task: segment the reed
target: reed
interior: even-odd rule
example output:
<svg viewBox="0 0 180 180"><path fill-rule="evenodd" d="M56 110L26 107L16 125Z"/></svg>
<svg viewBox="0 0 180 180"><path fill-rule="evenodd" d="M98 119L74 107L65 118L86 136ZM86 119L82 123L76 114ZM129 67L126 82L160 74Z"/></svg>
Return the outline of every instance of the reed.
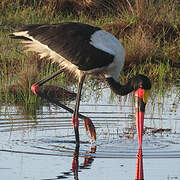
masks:
<svg viewBox="0 0 180 180"><path fill-rule="evenodd" d="M146 74L155 82L163 84L163 82L175 82L179 79L180 69L180 53L179 48L180 40L179 36L180 32L180 27L178 15L179 4L178 1L158 0L159 1L131 0L116 1L114 0L63 0L56 1L50 0L43 1L13 0L2 0L0 4L0 65L1 69L0 74L1 101L6 99L6 102L11 102L13 98L9 98L7 92L14 96L14 101L23 101L30 103L36 101L40 103L34 95L30 91L30 85L58 69L58 64L51 64L45 59L40 60L36 54L30 53L24 53L19 42L10 39L8 35L16 29L21 27L26 24L37 23L56 23L70 21L87 23L99 26L113 34L119 39L125 48L126 54L126 60L124 70L121 75L121 79L124 83L132 74L141 73ZM63 73L49 84L59 84L64 87L68 86L77 85L72 79L66 78ZM88 85L90 89L98 89L103 85L99 85L99 81L94 82L90 81Z"/></svg>

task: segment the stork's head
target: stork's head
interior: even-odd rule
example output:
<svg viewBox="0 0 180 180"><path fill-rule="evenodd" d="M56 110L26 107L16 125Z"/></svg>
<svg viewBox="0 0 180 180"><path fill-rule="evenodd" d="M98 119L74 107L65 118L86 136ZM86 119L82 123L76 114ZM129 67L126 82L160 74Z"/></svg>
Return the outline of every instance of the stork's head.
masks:
<svg viewBox="0 0 180 180"><path fill-rule="evenodd" d="M151 84L150 80L147 76L139 74L138 74L129 79L129 80L126 85L121 85L120 83L115 81L112 77L106 78L106 80L108 83L111 89L117 94L123 96L128 94L132 92L133 91L135 91L136 103L136 116L137 128L139 140L139 144L142 145L142 138L143 128L144 116L145 108L147 101L148 96L148 92L151 88Z"/></svg>
<svg viewBox="0 0 180 180"><path fill-rule="evenodd" d="M147 102L149 90L151 89L151 84L150 80L147 76L139 74L135 76L134 76L132 81L130 82L134 83L132 85L135 91L136 102L136 106L137 110L141 111L142 112L146 111L145 110L145 106Z"/></svg>
<svg viewBox="0 0 180 180"><path fill-rule="evenodd" d="M144 117L145 107L147 102L149 90L151 89L151 83L148 77L147 77L143 75L138 75L134 77L134 81L133 83L135 91L135 98L136 116L136 124L138 136L139 145L142 146L143 127L144 125Z"/></svg>

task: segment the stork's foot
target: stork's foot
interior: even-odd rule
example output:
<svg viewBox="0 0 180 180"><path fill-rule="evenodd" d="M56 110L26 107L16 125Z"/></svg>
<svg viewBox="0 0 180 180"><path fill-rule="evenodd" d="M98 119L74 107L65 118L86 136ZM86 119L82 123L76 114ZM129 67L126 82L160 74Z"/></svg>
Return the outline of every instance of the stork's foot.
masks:
<svg viewBox="0 0 180 180"><path fill-rule="evenodd" d="M91 137L95 142L96 140L96 134L95 127L93 123L90 118L86 118L85 120L84 118L84 125L87 132L89 131Z"/></svg>
<svg viewBox="0 0 180 180"><path fill-rule="evenodd" d="M31 90L34 94L39 95L37 94L40 90L39 89L39 85L36 83L31 86Z"/></svg>

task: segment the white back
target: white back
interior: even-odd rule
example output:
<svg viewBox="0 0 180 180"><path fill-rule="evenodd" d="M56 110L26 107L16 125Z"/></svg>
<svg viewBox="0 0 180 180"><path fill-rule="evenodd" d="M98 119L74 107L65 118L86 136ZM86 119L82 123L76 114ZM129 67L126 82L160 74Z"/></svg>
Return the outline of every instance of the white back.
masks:
<svg viewBox="0 0 180 180"><path fill-rule="evenodd" d="M119 79L120 73L123 67L125 58L125 54L124 49L117 38L111 34L103 30L98 30L100 31L96 31L91 37L91 41L90 44L97 48L102 50L110 54L114 55L114 59L113 63L111 63L108 67L107 71L105 75L107 77L112 77L115 79L113 80L119 81Z"/></svg>

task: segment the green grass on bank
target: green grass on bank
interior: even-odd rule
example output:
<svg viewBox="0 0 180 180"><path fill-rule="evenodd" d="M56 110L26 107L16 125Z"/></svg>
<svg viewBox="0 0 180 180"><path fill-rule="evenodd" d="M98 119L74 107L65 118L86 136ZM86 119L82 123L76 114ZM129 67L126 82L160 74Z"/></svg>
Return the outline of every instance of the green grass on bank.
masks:
<svg viewBox="0 0 180 180"><path fill-rule="evenodd" d="M108 0L103 0L99 1L95 0L88 1L78 0L69 0L57 1L49 0L43 1L29 0L2 0L0 3L0 63L1 69L0 73L1 79L0 85L3 93L7 92L16 93L15 100L24 100L30 103L34 101L32 94L29 89L32 84L55 71L59 66L56 64L50 64L46 59L40 60L36 54L32 53L24 53L19 40L12 40L7 36L15 30L27 24L40 23L57 23L70 21L87 23L98 26L115 35L124 46L126 53L126 62L121 77L122 81L124 82L135 73L143 73L150 77L153 82L164 84L168 82L177 82L180 78L180 37L179 39L180 29L179 19L180 7L178 1L162 0L153 1L137 0L126 0L122 1ZM61 86L69 85L63 75L56 79L53 83L60 83ZM96 86L92 83L92 87Z"/></svg>

